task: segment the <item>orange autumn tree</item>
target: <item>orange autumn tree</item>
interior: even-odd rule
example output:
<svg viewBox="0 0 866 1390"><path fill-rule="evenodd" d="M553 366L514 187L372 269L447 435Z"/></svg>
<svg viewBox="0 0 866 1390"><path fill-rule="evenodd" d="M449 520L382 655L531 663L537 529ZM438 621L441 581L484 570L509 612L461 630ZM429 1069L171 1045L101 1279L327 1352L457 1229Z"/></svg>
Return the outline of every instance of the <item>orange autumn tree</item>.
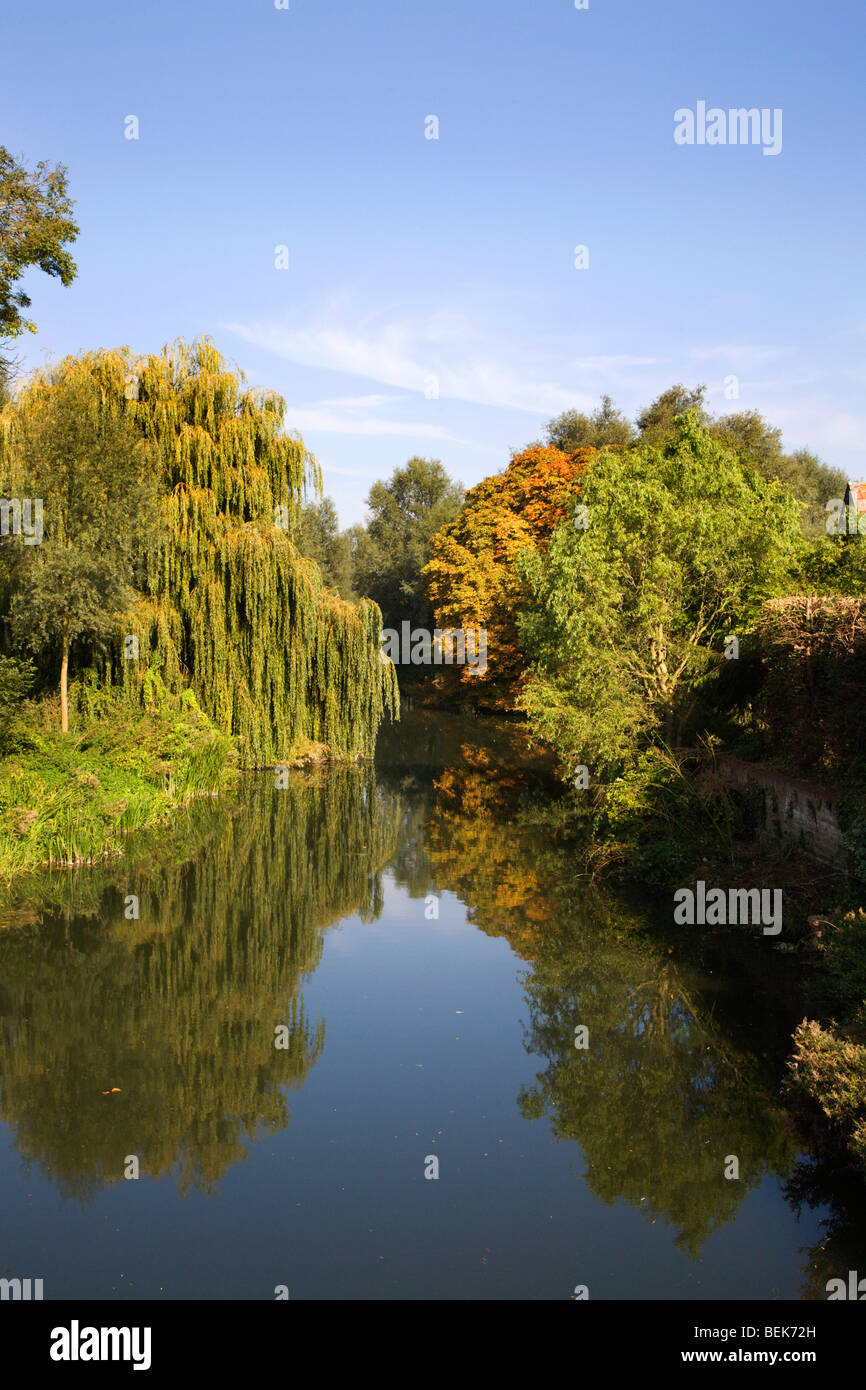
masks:
<svg viewBox="0 0 866 1390"><path fill-rule="evenodd" d="M544 549L555 527L573 515L581 480L597 451L589 446L568 454L552 446L534 445L513 456L505 471L486 479L467 492L463 509L455 520L433 535L430 560L423 570L438 629L485 629L487 633L487 669L483 673L470 665L443 667L440 682L443 692L454 693L468 685L483 686L488 702L511 707L525 663L517 638L516 617L522 601L522 590L513 561L522 548Z"/></svg>

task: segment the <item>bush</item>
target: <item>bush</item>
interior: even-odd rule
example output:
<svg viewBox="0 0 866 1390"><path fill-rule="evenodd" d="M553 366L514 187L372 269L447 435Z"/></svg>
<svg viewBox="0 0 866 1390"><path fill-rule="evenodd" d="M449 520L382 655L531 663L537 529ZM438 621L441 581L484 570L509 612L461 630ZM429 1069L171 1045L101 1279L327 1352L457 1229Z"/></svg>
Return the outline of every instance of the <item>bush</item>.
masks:
<svg viewBox="0 0 866 1390"><path fill-rule="evenodd" d="M804 1020L794 1033L795 1051L789 1064L793 1083L820 1108L841 1134L856 1161L866 1169L866 1047L823 1028L817 1022Z"/></svg>
<svg viewBox="0 0 866 1390"><path fill-rule="evenodd" d="M0 755L20 747L25 738L20 707L32 687L36 672L31 662L21 662L9 657L0 656Z"/></svg>
<svg viewBox="0 0 866 1390"><path fill-rule="evenodd" d="M646 749L625 772L608 786L597 829L604 841L616 843L629 869L638 873L645 882L665 884L700 857L729 851L741 811L732 795L710 776L697 776L685 766L688 759L660 746Z"/></svg>

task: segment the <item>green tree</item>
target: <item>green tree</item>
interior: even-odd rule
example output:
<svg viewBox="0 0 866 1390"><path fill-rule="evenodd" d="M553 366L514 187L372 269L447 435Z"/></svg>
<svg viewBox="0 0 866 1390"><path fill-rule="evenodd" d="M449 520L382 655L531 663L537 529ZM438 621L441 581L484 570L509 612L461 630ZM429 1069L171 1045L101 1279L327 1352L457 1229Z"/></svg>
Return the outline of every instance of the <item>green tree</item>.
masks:
<svg viewBox="0 0 866 1390"><path fill-rule="evenodd" d="M799 449L787 455L782 448L782 431L769 425L757 411L751 410L723 416L713 424L713 432L733 449L742 463L755 468L766 478L779 480L786 485L800 504L804 534L811 538L818 538L826 534L827 502L844 496L847 479L844 472L826 465L809 449Z"/></svg>
<svg viewBox="0 0 866 1390"><path fill-rule="evenodd" d="M784 457L783 468L779 476L791 489L801 505L804 534L811 538L819 538L825 534L828 516L827 503L835 499L843 499L848 480L845 471L826 464L808 449L799 449Z"/></svg>
<svg viewBox="0 0 866 1390"><path fill-rule="evenodd" d="M741 461L757 469L765 478L782 478L784 470L784 451L782 445L782 430L769 425L757 410L734 412L715 421L712 431L735 452Z"/></svg>
<svg viewBox="0 0 866 1390"><path fill-rule="evenodd" d="M578 448L591 447L601 449L605 447L620 448L628 447L635 439L634 431L628 420L615 406L610 396L605 394L594 412L590 415L574 410L568 410L551 420L546 428L546 443L566 453L574 453Z"/></svg>
<svg viewBox="0 0 866 1390"><path fill-rule="evenodd" d="M804 556L799 587L807 593L815 595L841 595L860 598L866 591L866 537L858 534L844 535L826 535L811 542Z"/></svg>
<svg viewBox="0 0 866 1390"><path fill-rule="evenodd" d="M71 216L73 205L67 192L67 171L61 164L53 167L42 161L33 172L17 162L5 147L0 146L0 338L15 338L25 331L36 332L35 324L23 315L31 303L29 295L15 287L28 266L36 266L68 287L78 268L64 245L75 240L79 230Z"/></svg>
<svg viewBox="0 0 866 1390"><path fill-rule="evenodd" d="M724 660L721 649L727 633L743 632L763 600L784 585L801 547L796 505L787 490L742 467L734 454L712 435L694 408L676 420L676 436L662 449L643 441L626 455L604 452L589 473L580 496L589 520L584 530L568 524L555 531L546 554L523 551L516 562L530 593L529 609L520 620L521 642L534 664L522 701L538 734L551 744L570 768L582 762L600 773L621 767L644 741L676 741L693 709L695 682Z"/></svg>
<svg viewBox="0 0 866 1390"><path fill-rule="evenodd" d="M48 645L56 650L60 665L61 731L68 732L68 674L71 645L80 639L105 640L111 632L115 614L134 601L134 560L144 538L154 531L157 515L153 465L148 460L149 448L128 417L102 412L95 382L70 373L62 365L51 374L50 387L35 410L16 419L16 459L22 492L43 515L43 535L29 548L23 536L19 539L23 552L11 608L11 630L18 645L36 651Z"/></svg>
<svg viewBox="0 0 866 1390"><path fill-rule="evenodd" d="M680 383L672 386L663 392L637 415L636 424L640 437L643 442L661 447L670 439L677 436L677 418L690 410L696 411L700 419L705 423L709 421L704 400L707 386L699 385L690 389Z"/></svg>
<svg viewBox="0 0 866 1390"><path fill-rule="evenodd" d="M413 456L404 467L395 469L389 482L376 482L370 491L366 505L371 513L364 535L354 538L354 579L357 592L374 600L381 607L384 627L398 628L403 620L428 629L433 628L433 611L421 571L431 558L430 541L437 531L455 519L463 504L464 492L461 484L452 482L440 461Z"/></svg>
<svg viewBox="0 0 866 1390"><path fill-rule="evenodd" d="M156 453L151 471L161 494L159 534L136 537L142 574L141 599L116 617L110 652L96 651L97 673L146 707L153 700L156 680L173 695L189 689L217 728L235 738L244 766L264 767L291 760L311 742L327 745L335 755L370 755L381 718L398 710L395 668L381 659L381 614L374 603L347 604L325 587L317 564L301 556L288 534L307 485L321 489L320 470L298 434L284 430L285 401L274 392L247 388L243 374L231 369L208 338L188 344L179 341L139 360L128 349L95 351L62 363L63 372L81 382L84 398L97 400L99 416L129 418ZM48 374L37 371L15 398L10 439L0 432L0 470L15 454L19 428L41 413L55 388ZM124 638L137 637L141 659L125 660Z"/></svg>
<svg viewBox="0 0 866 1390"><path fill-rule="evenodd" d="M332 500L326 496L319 502L305 502L296 519L292 538L301 554L316 561L321 571L324 583L348 602L356 599L353 582L353 560L351 542L347 533L340 531L336 509Z"/></svg>

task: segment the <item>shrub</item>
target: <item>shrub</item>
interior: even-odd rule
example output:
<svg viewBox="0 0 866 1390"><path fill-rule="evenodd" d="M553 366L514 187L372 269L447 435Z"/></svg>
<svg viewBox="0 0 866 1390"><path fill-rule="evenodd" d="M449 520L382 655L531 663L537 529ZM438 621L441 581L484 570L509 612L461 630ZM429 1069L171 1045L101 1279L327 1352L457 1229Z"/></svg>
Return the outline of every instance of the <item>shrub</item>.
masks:
<svg viewBox="0 0 866 1390"><path fill-rule="evenodd" d="M24 738L20 707L32 687L35 676L34 668L31 662L21 662L7 656L0 656L0 754L9 752L20 746Z"/></svg>

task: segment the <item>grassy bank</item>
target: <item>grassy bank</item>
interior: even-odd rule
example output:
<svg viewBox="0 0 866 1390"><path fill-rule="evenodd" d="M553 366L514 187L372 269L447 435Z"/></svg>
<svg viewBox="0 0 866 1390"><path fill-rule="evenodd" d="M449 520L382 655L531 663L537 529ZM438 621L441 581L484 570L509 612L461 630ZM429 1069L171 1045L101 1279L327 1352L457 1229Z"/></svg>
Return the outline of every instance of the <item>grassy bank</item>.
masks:
<svg viewBox="0 0 866 1390"><path fill-rule="evenodd" d="M70 688L71 731L59 734L59 710L56 698L20 702L14 715L0 708L0 901L9 898L9 889L35 870L93 865L122 854L126 835L169 825L180 810L199 798L221 796L235 788L242 773L236 741L215 727L188 690L179 698L160 690L157 702L145 712L116 692L107 692L85 681ZM328 763L358 762L357 756L337 757L328 745L302 738L295 741L280 766L299 770Z"/></svg>
<svg viewBox="0 0 866 1390"><path fill-rule="evenodd" d="M230 788L238 775L233 741L215 728L190 697L143 713L117 704L110 710L85 712L76 722L78 727L65 736L54 732L51 707L29 706L19 721L11 747L0 760L0 886L8 886L14 877L40 866L66 867L97 862L121 851L123 839L129 832L163 824L180 808L199 796L214 796Z"/></svg>

